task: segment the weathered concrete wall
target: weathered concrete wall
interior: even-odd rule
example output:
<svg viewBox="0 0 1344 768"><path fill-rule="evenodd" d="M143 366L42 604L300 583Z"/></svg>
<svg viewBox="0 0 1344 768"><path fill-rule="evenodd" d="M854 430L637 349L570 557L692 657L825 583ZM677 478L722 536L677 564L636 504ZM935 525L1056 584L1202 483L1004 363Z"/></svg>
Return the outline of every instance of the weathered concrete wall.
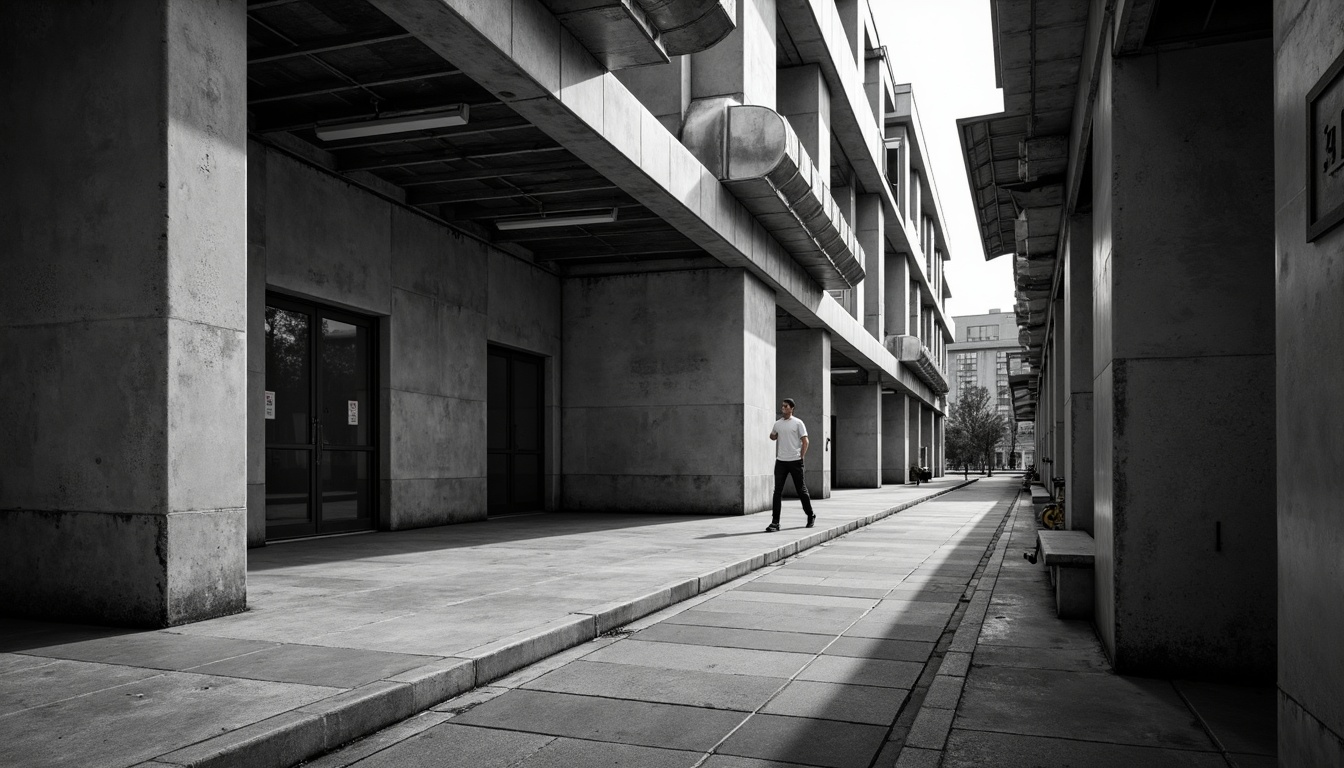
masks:
<svg viewBox="0 0 1344 768"><path fill-rule="evenodd" d="M805 465L805 481L812 499L830 498L833 479L830 466L830 424L833 411L830 366L831 349L829 335L826 331L809 329L776 331L776 407L785 398L792 398L796 405L795 416L803 420L809 431L809 453ZM785 487L785 495L796 495L790 481Z"/></svg>
<svg viewBox="0 0 1344 768"><path fill-rule="evenodd" d="M885 484L903 484L908 482L909 467L912 463L909 454L909 437L910 421L909 396L903 394L882 394L881 411L882 456L881 481Z"/></svg>
<svg viewBox="0 0 1344 768"><path fill-rule="evenodd" d="M775 418L775 307L773 293L744 270L716 269L568 279L564 282L562 380L564 392L562 505L567 509L739 514L761 511L771 505L773 444L767 437Z"/></svg>
<svg viewBox="0 0 1344 768"><path fill-rule="evenodd" d="M0 253L4 253L5 279L0 282L0 370L5 371L0 404L6 416L0 432L0 600L7 612L141 626L172 625L239 611L245 608L245 346L246 277L245 12L242 2L203 4L172 0L133 4L8 3L0 14L0 98L11 106L5 128L5 183L0 191Z"/></svg>
<svg viewBox="0 0 1344 768"><path fill-rule="evenodd" d="M1062 457L1062 475L1065 479L1067 525L1071 529L1093 532L1094 459L1093 400L1092 235L1090 214L1071 217L1065 250L1063 320L1063 366L1066 371L1064 414L1066 442Z"/></svg>
<svg viewBox="0 0 1344 768"><path fill-rule="evenodd" d="M262 310L266 288L380 317L380 527L393 530L484 519L486 515L486 350L493 342L546 358L547 500L553 509L558 489L558 368L560 313L560 280L554 275L385 200L314 167L254 144L251 153L250 247L254 269L251 282L254 361L250 397L259 404L264 393ZM249 544L265 542L264 460L250 465ZM249 432L254 454L264 455L263 427L253 423Z"/></svg>
<svg viewBox="0 0 1344 768"><path fill-rule="evenodd" d="M1344 48L1344 28L1339 23L1339 4L1326 0L1275 3L1275 191L1277 270L1277 445L1279 761L1281 765L1344 765L1344 661L1339 653L1344 630L1344 573L1339 556L1344 549L1344 521L1339 500L1344 497L1344 443L1344 402L1338 394L1344 376L1344 256L1344 227L1338 227L1309 244L1303 235L1307 192L1304 102L1305 96Z"/></svg>
<svg viewBox="0 0 1344 768"><path fill-rule="evenodd" d="M1275 432L1266 404L1274 401L1272 211L1270 42L1253 41L1162 53L1150 55L1112 61L1103 77L1094 136L1095 374L1094 385L1098 472L1094 514L1098 547L1098 624L1118 672L1272 678L1275 652L1274 582L1274 488L1263 469L1273 463ZM1243 148L1232 157L1224 150L1233 145Z"/></svg>
<svg viewBox="0 0 1344 768"><path fill-rule="evenodd" d="M736 5L736 28L724 39L707 50L690 55L692 98L738 94L744 104L752 104L774 108L776 103L776 0L740 0Z"/></svg>
<svg viewBox="0 0 1344 768"><path fill-rule="evenodd" d="M907 398L909 407L908 418L909 425L907 432L908 447L907 454L911 466L916 466L920 464L920 449L923 442L921 434L923 422L922 413L924 406L914 397Z"/></svg>
<svg viewBox="0 0 1344 768"><path fill-rule="evenodd" d="M833 396L836 418L835 448L836 452L835 486L849 488L875 488L882 486L882 397L879 384L834 386Z"/></svg>

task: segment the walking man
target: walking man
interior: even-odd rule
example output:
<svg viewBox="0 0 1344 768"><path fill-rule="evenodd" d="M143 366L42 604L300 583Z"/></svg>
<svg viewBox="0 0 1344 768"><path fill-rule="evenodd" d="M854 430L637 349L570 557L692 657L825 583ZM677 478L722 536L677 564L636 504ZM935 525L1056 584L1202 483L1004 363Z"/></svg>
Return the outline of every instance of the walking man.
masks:
<svg viewBox="0 0 1344 768"><path fill-rule="evenodd" d="M809 443L806 427L801 420L793 416L795 402L787 397L781 404L782 417L774 425L769 438L777 443L777 456L774 472L773 516L771 524L765 529L766 533L779 531L783 488L786 478L791 476L807 517L806 527L813 527L815 518L804 479L804 460Z"/></svg>

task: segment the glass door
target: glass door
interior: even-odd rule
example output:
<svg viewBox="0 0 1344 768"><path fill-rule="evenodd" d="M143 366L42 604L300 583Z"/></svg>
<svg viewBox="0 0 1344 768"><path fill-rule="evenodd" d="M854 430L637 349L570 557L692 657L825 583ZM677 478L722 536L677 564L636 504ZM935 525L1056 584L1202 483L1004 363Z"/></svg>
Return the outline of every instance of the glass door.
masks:
<svg viewBox="0 0 1344 768"><path fill-rule="evenodd" d="M376 465L373 392L375 383L372 319L269 294L266 309L265 429L266 433L266 518L268 539L372 529L375 521L374 498Z"/></svg>
<svg viewBox="0 0 1344 768"><path fill-rule="evenodd" d="M487 483L488 511L490 515L528 512L544 509L543 377L544 363L542 358L502 348L490 347L488 351L487 413Z"/></svg>

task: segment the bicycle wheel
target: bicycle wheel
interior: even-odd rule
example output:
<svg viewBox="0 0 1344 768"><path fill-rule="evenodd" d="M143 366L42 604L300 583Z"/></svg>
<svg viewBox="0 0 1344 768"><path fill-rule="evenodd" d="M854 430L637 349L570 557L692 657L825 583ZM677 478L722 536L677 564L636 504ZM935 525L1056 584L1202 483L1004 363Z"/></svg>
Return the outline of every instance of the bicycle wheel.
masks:
<svg viewBox="0 0 1344 768"><path fill-rule="evenodd" d="M1061 504L1052 504L1045 507L1042 513L1042 523L1045 528L1052 530L1061 530L1064 526L1064 510Z"/></svg>

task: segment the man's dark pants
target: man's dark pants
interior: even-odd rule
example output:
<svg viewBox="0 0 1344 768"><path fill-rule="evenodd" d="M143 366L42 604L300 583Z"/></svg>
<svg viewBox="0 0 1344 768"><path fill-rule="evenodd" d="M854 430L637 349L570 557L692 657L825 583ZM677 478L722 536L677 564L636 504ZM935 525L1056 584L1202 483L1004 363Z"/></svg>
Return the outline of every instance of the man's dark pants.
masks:
<svg viewBox="0 0 1344 768"><path fill-rule="evenodd" d="M805 484L804 475L804 463L802 459L793 461L776 460L774 472L775 482L773 500L773 510L772 523L778 525L780 521L782 497L782 493L786 478L792 477L795 488L801 500L804 511L809 517L813 516L813 512L809 494Z"/></svg>

